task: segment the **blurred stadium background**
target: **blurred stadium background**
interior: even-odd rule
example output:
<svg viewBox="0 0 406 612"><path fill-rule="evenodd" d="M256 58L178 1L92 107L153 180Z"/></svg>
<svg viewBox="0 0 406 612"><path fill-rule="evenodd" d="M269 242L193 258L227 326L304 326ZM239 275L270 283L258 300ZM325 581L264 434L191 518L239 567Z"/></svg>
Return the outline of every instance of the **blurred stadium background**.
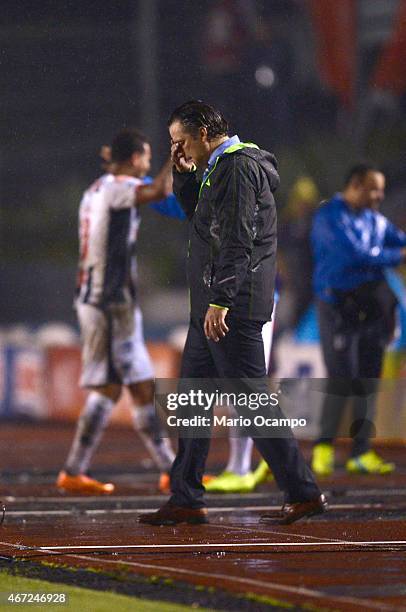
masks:
<svg viewBox="0 0 406 612"><path fill-rule="evenodd" d="M78 333L72 305L77 251L77 210L82 191L99 174L98 151L123 126L136 125L148 135L153 147L153 165L156 170L170 150L166 121L171 110L185 99L202 98L220 107L231 122L231 132L274 152L279 160L282 183L277 200L279 208L279 281L281 296L276 319L276 338L273 365L275 375L302 378L323 376L311 296L308 232L312 212L321 200L340 188L346 167L363 157L381 164L389 183L383 212L406 230L406 70L406 0L122 0L119 4L102 1L15 1L2 5L1 52L0 195L1 199L0 346L0 415L7 417L74 419L83 401L77 386L79 367ZM152 210L144 210L139 242L140 292L147 335L160 377L175 375L189 309L184 270L187 239L187 224L158 217ZM384 437L406 437L404 382L406 378L406 302L402 271L393 280L402 298L397 335L386 359L385 375L396 380L386 387L392 410L378 415L378 434Z"/></svg>

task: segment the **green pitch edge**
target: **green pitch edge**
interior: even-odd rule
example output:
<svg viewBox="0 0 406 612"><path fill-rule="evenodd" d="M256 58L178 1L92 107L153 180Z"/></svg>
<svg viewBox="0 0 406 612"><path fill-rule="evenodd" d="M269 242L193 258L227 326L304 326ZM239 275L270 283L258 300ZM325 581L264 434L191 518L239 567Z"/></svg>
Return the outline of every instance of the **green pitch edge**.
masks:
<svg viewBox="0 0 406 612"><path fill-rule="evenodd" d="M1 598L0 607L1 611L16 610L40 609L49 612L57 612L85 610L93 612L128 612L183 612L190 611L191 607L177 604L146 600L136 597L98 591L56 583L10 575L0 571L0 588ZM7 593L65 593L69 600L68 604L31 604L27 605L21 604L6 604L5 599ZM203 612L204 608L198 608Z"/></svg>

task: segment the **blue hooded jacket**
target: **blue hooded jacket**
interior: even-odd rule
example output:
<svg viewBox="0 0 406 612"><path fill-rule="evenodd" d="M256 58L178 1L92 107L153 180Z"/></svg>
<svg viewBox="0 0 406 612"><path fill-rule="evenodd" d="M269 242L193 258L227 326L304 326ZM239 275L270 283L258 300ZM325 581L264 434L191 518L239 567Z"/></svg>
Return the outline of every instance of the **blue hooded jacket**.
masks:
<svg viewBox="0 0 406 612"><path fill-rule="evenodd" d="M335 290L351 290L365 283L383 279L385 268L399 265L402 260L401 248L406 246L406 233L398 229L388 219L378 212L371 209L352 210L341 194L336 194L332 199L322 205L314 216L311 237L314 260L313 286L316 296L325 302L336 303Z"/></svg>

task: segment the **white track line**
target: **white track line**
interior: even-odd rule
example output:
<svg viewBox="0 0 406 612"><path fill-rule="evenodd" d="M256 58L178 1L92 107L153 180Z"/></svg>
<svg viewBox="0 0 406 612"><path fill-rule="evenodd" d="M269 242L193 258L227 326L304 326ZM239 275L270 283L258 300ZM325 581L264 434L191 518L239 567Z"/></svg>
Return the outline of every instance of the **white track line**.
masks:
<svg viewBox="0 0 406 612"><path fill-rule="evenodd" d="M0 542L0 545L8 546L22 550L34 550L43 552L68 551L76 552L82 550L131 550L135 549L139 550L162 549L217 549L222 551L227 548L239 549L248 548L261 548L280 547L284 548L311 547L322 547L338 545L341 547L364 547L373 546L377 547L396 546L406 546L406 540L361 541L335 540L328 540L325 538L319 538L324 541L312 542L244 542L226 543L222 542L218 543L151 544L108 545L98 545L40 546L17 544L13 544L6 542ZM299 535L300 534L287 534L290 535Z"/></svg>
<svg viewBox="0 0 406 612"><path fill-rule="evenodd" d="M53 503L94 502L105 500L113 503L126 502L130 501L135 502L148 500L151 501L160 501L165 500L169 497L163 494L155 495L112 495L108 494L102 495L89 495L67 496L63 494L58 496L44 497L33 496L19 497L14 495L4 496L2 499L7 502L28 503L34 501L40 503ZM241 494L221 494L220 498L226 501L232 501L237 499L241 500ZM264 499L269 498L269 494L257 493L247 494L247 499ZM215 494L206 494L206 499L210 500L219 499L219 496Z"/></svg>
<svg viewBox="0 0 406 612"><path fill-rule="evenodd" d="M224 574L211 572L211 573L189 570L167 566L151 564L122 560L114 560L97 558L97 563L119 565L117 564L146 569L161 570L165 572L175 573L195 577L214 578L244 585L258 586L262 588L271 589L284 593L305 596L355 605L364 610L368 608L372 609L394 611L393 607L382 602L376 602L364 598L360 599L346 596L338 596L302 587L298 587L265 581L248 578L241 578ZM94 557L82 556L72 554L68 554L67 557L95 562ZM0 542L0 544L14 548L21 549L21 545L4 542ZM54 555L59 553L50 551Z"/></svg>
<svg viewBox="0 0 406 612"><path fill-rule="evenodd" d="M345 496L350 496L369 495L380 495L385 494L385 496L396 496L405 495L406 489L405 485L398 489L369 489L365 490L361 489L356 490L358 491L350 490L345 491Z"/></svg>
<svg viewBox="0 0 406 612"><path fill-rule="evenodd" d="M56 497L45 497L36 496L20 497L13 495L3 497L4 501L8 502L25 503L35 502L40 503L52 503L99 502L102 500L108 501L112 503L119 503L131 501L135 502L147 500L154 501L161 501L168 498L164 495L146 495L142 496L136 495L124 495L122 496L105 494L103 495L91 495L66 496L62 494Z"/></svg>
<svg viewBox="0 0 406 612"><path fill-rule="evenodd" d="M41 516L70 516L75 513L75 514L79 514L75 511L69 510L52 510L40 511L42 510L34 511L6 511L6 516L11 517L18 517Z"/></svg>
<svg viewBox="0 0 406 612"><path fill-rule="evenodd" d="M251 528L251 531L254 530L256 535L265 537L269 537L270 534L301 538L304 539L310 539L320 541L324 541L332 543L342 543L346 541L340 539L332 538L326 538L317 536L313 536L308 534L300 534L296 533L279 531L274 529L260 529L263 527L263 523ZM209 523L205 526L207 527L226 528L228 532L231 530L238 531L247 531L249 526L244 527L229 525Z"/></svg>
<svg viewBox="0 0 406 612"><path fill-rule="evenodd" d="M335 544L334 542L319 541L321 542L260 542L210 543L176 544L140 544L118 545L96 545L60 546L36 546L34 549L44 551L59 551L96 550L147 549L173 549L186 548L190 549L211 548L215 548L221 550L225 548L286 547L316 547L331 546ZM339 542L340 546L346 546L350 547L357 546L371 546L406 545L406 540L398 540L394 541L390 540L376 541L348 541L344 540Z"/></svg>
<svg viewBox="0 0 406 612"><path fill-rule="evenodd" d="M131 508L93 509L85 509L78 511L78 509L66 510L6 510L6 516L12 517L46 516L58 516L81 515L81 516L92 515L121 514L139 514L155 512L158 508L154 507L155 508ZM280 506L250 506L246 507L230 507L208 508L209 513L222 512L227 513L242 511L276 511L280 510Z"/></svg>
<svg viewBox="0 0 406 612"><path fill-rule="evenodd" d="M78 514L77 508L70 510L6 510L6 516L22 517L37 516L68 516L74 514ZM109 509L83 509L78 513L82 515L128 514L142 514L156 511L156 508L113 508ZM271 512L280 510L281 505L261 506L214 507L208 508L208 513L255 512L262 512L266 511ZM389 506L383 503L374 503L370 504L367 503L363 504L329 504L330 510L385 510ZM394 507L394 510L403 509ZM392 507L389 503L391 509Z"/></svg>
<svg viewBox="0 0 406 612"><path fill-rule="evenodd" d="M269 581L264 581L248 578L241 578L220 573L195 571L167 566L119 560L101 559L96 560L106 564L122 564L134 567L157 570L184 575L188 575L192 577L199 577L224 580L228 581L232 585L236 583L246 586L256 586L294 595L306 596L324 600L347 604L357 605L360 609L365 610L369 608L384 611L393 612L395 608L384 603L362 598L358 599L352 597L332 595L303 587L297 587ZM79 556L71 554L67 556L83 560L95 561L93 557Z"/></svg>
<svg viewBox="0 0 406 612"><path fill-rule="evenodd" d="M88 495L74 496L66 496L62 494L60 496L46 497L19 497L14 495L4 496L3 499L7 502L11 502L26 503L35 501L37 502L52 503L50 502L61 503L86 502L90 501L94 502L101 499L105 499L112 502L133 501L135 502L140 500L161 501L168 498L164 495L105 495L105 497ZM398 489L360 489L356 491L350 490L346 490L342 496L350 496L354 497L359 496L375 495L396 496L404 496L406 493L406 486ZM223 494L219 495L213 494L207 494L206 497L209 501L220 498L231 501L237 499L241 499L241 494ZM248 499L264 499L269 498L269 493L251 493L246 495Z"/></svg>

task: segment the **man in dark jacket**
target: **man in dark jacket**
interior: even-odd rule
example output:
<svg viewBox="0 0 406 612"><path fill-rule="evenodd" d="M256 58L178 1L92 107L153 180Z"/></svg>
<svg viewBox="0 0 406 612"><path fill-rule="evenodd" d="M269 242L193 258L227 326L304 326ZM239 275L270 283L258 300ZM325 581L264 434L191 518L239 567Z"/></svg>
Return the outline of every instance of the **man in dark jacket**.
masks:
<svg viewBox="0 0 406 612"><path fill-rule="evenodd" d="M174 191L189 218L191 226L188 271L191 294L191 319L182 362L180 385L182 389L192 379L232 379L240 389L267 392L264 352L261 330L264 323L272 317L276 251L276 210L273 194L279 183L275 157L251 143L241 143L237 136L229 138L227 123L219 112L202 102L191 101L175 110L169 121L174 167ZM325 511L327 504L302 456L290 428L286 427L273 434L265 433L255 438L255 444L272 470L278 485L286 495L280 519L285 524ZM202 523L207 521L207 509L203 500L204 488L201 483L209 447L209 438L180 436L178 452L171 473L171 499L155 513L141 516L140 521L151 524ZM278 406L272 413L275 418L284 418ZM248 431L254 438L255 432L248 427Z"/></svg>

